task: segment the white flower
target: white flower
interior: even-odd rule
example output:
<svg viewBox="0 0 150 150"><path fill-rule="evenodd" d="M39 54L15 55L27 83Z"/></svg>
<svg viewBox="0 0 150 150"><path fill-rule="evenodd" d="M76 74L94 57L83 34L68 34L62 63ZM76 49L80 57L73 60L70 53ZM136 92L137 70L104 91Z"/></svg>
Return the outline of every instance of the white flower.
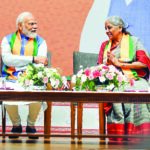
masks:
<svg viewBox="0 0 150 150"><path fill-rule="evenodd" d="M50 78L50 82L52 87L56 86L55 85L55 81L54 78Z"/></svg>
<svg viewBox="0 0 150 150"><path fill-rule="evenodd" d="M48 83L48 77L44 77L43 80L43 81L45 84Z"/></svg>
<svg viewBox="0 0 150 150"><path fill-rule="evenodd" d="M128 82L128 78L126 76L122 75L123 81L127 83Z"/></svg>
<svg viewBox="0 0 150 150"><path fill-rule="evenodd" d="M39 72L38 73L38 78L42 78L43 76L43 72L41 71Z"/></svg>
<svg viewBox="0 0 150 150"><path fill-rule="evenodd" d="M60 82L57 78L55 81L54 89L55 87L57 89L59 86Z"/></svg>
<svg viewBox="0 0 150 150"><path fill-rule="evenodd" d="M38 64L34 64L36 68L40 68L40 67L44 68L44 64L40 63Z"/></svg>
<svg viewBox="0 0 150 150"><path fill-rule="evenodd" d="M83 69L82 69L77 73L77 77L81 77L83 73Z"/></svg>
<svg viewBox="0 0 150 150"><path fill-rule="evenodd" d="M57 73L58 72L56 68L50 68L53 73Z"/></svg>
<svg viewBox="0 0 150 150"><path fill-rule="evenodd" d="M29 86L30 84L30 80L26 79L25 82L25 86Z"/></svg>
<svg viewBox="0 0 150 150"><path fill-rule="evenodd" d="M109 72L116 72L117 69L112 65L107 66L109 67Z"/></svg>
<svg viewBox="0 0 150 150"><path fill-rule="evenodd" d="M63 83L67 83L67 78L64 76L62 76L62 81Z"/></svg>
<svg viewBox="0 0 150 150"><path fill-rule="evenodd" d="M100 72L102 76L103 75L106 74L106 70L104 69L103 68Z"/></svg>
<svg viewBox="0 0 150 150"><path fill-rule="evenodd" d="M110 80L113 80L113 77L116 75L113 73L106 73L106 77Z"/></svg>
<svg viewBox="0 0 150 150"><path fill-rule="evenodd" d="M67 78L64 76L62 76L62 81L65 88L69 88L68 84L67 83Z"/></svg>
<svg viewBox="0 0 150 150"><path fill-rule="evenodd" d="M115 87L114 84L111 84L107 86L106 89L111 90Z"/></svg>
<svg viewBox="0 0 150 150"><path fill-rule="evenodd" d="M47 74L48 72L49 74L50 68L46 68L44 70Z"/></svg>
<svg viewBox="0 0 150 150"><path fill-rule="evenodd" d="M49 72L46 74L49 79L51 77L53 73L51 72Z"/></svg>
<svg viewBox="0 0 150 150"><path fill-rule="evenodd" d="M90 69L91 71L92 72L98 69L95 68L97 67L92 66Z"/></svg>
<svg viewBox="0 0 150 150"><path fill-rule="evenodd" d="M93 74L92 73L88 76L89 80L93 80L94 78Z"/></svg>
<svg viewBox="0 0 150 150"><path fill-rule="evenodd" d="M87 80L87 76L84 74L82 74L81 79L81 83L83 83Z"/></svg>
<svg viewBox="0 0 150 150"><path fill-rule="evenodd" d="M74 75L73 75L71 79L71 82L75 84L76 82L76 77L78 76Z"/></svg>
<svg viewBox="0 0 150 150"><path fill-rule="evenodd" d="M97 67L98 70L102 70L103 66L106 66L103 64L99 65Z"/></svg>
<svg viewBox="0 0 150 150"><path fill-rule="evenodd" d="M83 65L81 65L79 66L80 70L83 69Z"/></svg>
<svg viewBox="0 0 150 150"><path fill-rule="evenodd" d="M33 80L30 80L30 85L32 86L34 84Z"/></svg>
<svg viewBox="0 0 150 150"><path fill-rule="evenodd" d="M99 81L103 83L104 81L105 83L106 79L104 76L100 76L102 77L99 77Z"/></svg>

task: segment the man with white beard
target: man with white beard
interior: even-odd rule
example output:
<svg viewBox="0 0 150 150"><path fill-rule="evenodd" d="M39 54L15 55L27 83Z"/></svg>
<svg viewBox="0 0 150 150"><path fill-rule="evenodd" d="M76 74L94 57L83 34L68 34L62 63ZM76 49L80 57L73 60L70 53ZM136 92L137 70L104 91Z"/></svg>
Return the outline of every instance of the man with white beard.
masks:
<svg viewBox="0 0 150 150"><path fill-rule="evenodd" d="M4 64L2 70L2 77L6 78L8 81L12 81L15 82L17 79L18 73L22 72L29 63L42 64L47 65L48 61L47 56L47 45L44 39L37 35L37 28L38 30L37 22L34 16L29 12L23 12L17 17L16 22L17 31L6 36L2 39L1 47L3 64ZM18 105L21 104L28 104L29 106L29 113L27 119L26 133L36 133L35 124L36 120L41 108L42 102L4 102L6 110L9 116L13 126L11 132L16 133L22 133L22 129L21 120L18 110ZM17 138L19 136L13 136L13 138ZM32 138L39 138L37 137L29 137ZM15 87L15 83L14 82L14 87Z"/></svg>

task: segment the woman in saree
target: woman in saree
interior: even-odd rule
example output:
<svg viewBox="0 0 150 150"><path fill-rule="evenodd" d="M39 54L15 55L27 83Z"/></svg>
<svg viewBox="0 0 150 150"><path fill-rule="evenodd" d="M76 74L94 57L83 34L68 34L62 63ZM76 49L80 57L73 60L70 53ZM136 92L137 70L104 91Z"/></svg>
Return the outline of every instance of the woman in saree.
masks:
<svg viewBox="0 0 150 150"><path fill-rule="evenodd" d="M126 90L138 91L142 90L147 91L149 86L148 84L150 69L150 59L143 45L140 40L136 37L131 35L130 33L126 31L126 25L120 17L116 16L110 16L105 22L105 27L106 33L109 39L109 40L103 42L100 48L98 59L98 64L102 64L113 65L121 71L130 80L135 81L133 86L127 85L123 88ZM105 103L104 106L105 113L107 117L107 134L123 135L128 134L128 135L139 134L150 134L150 104L143 104L135 103L137 104L129 103ZM116 140L123 140L121 137ZM119 90L122 91L121 87Z"/></svg>

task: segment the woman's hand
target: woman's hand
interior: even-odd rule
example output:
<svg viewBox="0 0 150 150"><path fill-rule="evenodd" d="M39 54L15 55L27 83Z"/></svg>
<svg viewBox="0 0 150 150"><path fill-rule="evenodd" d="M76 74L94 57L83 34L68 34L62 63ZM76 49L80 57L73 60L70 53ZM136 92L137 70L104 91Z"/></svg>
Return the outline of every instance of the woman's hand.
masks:
<svg viewBox="0 0 150 150"><path fill-rule="evenodd" d="M115 55L111 53L113 52L107 52L108 63L111 64L112 64L117 67L120 67L120 63L118 59L114 56Z"/></svg>

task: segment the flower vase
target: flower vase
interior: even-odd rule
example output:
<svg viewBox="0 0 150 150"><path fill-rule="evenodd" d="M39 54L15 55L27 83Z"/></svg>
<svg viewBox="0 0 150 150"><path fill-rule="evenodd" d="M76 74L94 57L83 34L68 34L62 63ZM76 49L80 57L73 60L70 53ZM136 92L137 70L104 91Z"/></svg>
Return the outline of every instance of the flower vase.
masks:
<svg viewBox="0 0 150 150"><path fill-rule="evenodd" d="M53 89L50 83L47 83L46 86L46 90L53 90Z"/></svg>
<svg viewBox="0 0 150 150"><path fill-rule="evenodd" d="M24 90L28 91L37 90L45 90L47 88L44 86L40 86L34 85L30 86L32 85L28 86L23 86Z"/></svg>
<svg viewBox="0 0 150 150"><path fill-rule="evenodd" d="M70 83L70 90L74 91L75 89L75 83L71 82Z"/></svg>
<svg viewBox="0 0 150 150"><path fill-rule="evenodd" d="M113 92L115 88L114 87L110 89L109 90L106 86L102 85L97 85L96 87L96 91L101 92Z"/></svg>
<svg viewBox="0 0 150 150"><path fill-rule="evenodd" d="M96 86L96 91L100 92L104 92L108 91L105 86L99 85Z"/></svg>

